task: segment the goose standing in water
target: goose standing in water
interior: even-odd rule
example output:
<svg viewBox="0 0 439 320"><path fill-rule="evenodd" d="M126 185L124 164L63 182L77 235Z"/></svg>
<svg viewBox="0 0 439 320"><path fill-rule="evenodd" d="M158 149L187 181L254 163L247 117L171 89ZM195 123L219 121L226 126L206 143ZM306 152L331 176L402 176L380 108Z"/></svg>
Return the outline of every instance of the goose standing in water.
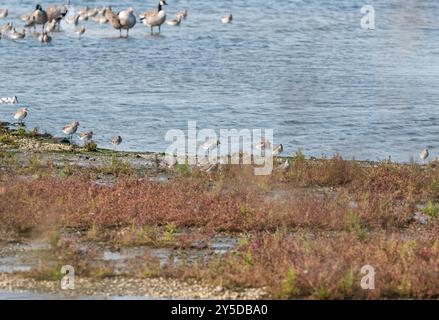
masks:
<svg viewBox="0 0 439 320"><path fill-rule="evenodd" d="M70 144L72 141L72 139L74 132L75 134L79 126L79 122L77 121L74 122L64 127L63 128L62 130L64 134L69 135Z"/></svg>
<svg viewBox="0 0 439 320"><path fill-rule="evenodd" d="M166 12L162 9L163 5L167 5L166 1L164 0L160 0L158 7L158 10L152 10L148 11L141 15L140 16L140 20L142 20L144 24L151 27L151 34L153 34L153 28L157 26L159 29L159 34L160 32L161 26L166 20Z"/></svg>
<svg viewBox="0 0 439 320"><path fill-rule="evenodd" d="M58 31L60 29L60 25L61 21L67 14L69 9L68 5L60 6L51 5L47 7L47 12L48 22L53 24L58 27ZM54 30L53 31L49 31L49 32L53 32Z"/></svg>
<svg viewBox="0 0 439 320"><path fill-rule="evenodd" d="M133 28L135 26L136 22L136 18L134 14L132 13L134 12L132 8L129 8L118 13L118 16L120 24L122 28L123 29L127 30L126 37L128 38L129 29Z"/></svg>
<svg viewBox="0 0 439 320"><path fill-rule="evenodd" d="M20 108L22 109L18 109L13 115L14 120L16 120L21 124L23 123L23 119L26 118L26 117L28 113L28 109L26 108Z"/></svg>
<svg viewBox="0 0 439 320"><path fill-rule="evenodd" d="M122 37L121 30L122 30L122 26L119 19L118 15L113 12L111 8L111 7L104 9L103 14L109 21L114 29L119 30L120 34L120 37Z"/></svg>
<svg viewBox="0 0 439 320"><path fill-rule="evenodd" d="M232 22L233 18L232 14L228 14L230 15L223 16L221 19L221 21L224 25L225 24Z"/></svg>
<svg viewBox="0 0 439 320"><path fill-rule="evenodd" d="M7 17L8 15L8 9L0 9L0 19L3 19Z"/></svg>
<svg viewBox="0 0 439 320"><path fill-rule="evenodd" d="M42 25L42 30L44 33L44 29L45 25L48 21L48 17L46 11L43 10L40 4L37 4L35 9L31 16L31 17L35 24L40 25Z"/></svg>

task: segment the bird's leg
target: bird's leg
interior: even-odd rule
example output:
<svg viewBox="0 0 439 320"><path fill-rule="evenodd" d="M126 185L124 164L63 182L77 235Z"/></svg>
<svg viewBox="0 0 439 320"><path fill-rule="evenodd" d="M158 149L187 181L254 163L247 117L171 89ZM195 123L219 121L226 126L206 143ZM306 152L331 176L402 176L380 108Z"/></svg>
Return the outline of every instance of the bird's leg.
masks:
<svg viewBox="0 0 439 320"><path fill-rule="evenodd" d="M158 26L159 30L159 35L161 31L161 26L160 25Z"/></svg>
<svg viewBox="0 0 439 320"><path fill-rule="evenodd" d="M153 33L153 26L151 26L151 36Z"/></svg>

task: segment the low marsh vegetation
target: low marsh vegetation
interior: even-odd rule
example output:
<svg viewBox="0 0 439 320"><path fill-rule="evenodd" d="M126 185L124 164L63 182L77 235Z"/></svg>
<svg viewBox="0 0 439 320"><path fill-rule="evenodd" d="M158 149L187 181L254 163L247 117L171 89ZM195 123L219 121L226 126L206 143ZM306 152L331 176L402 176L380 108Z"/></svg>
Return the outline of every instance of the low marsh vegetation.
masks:
<svg viewBox="0 0 439 320"><path fill-rule="evenodd" d="M64 228L82 231L85 241L104 243L112 247L143 246L181 250L186 249L205 236L223 232L239 237L238 249L223 255L212 254L209 259L202 259L170 267L158 264L156 259L147 256L133 275L142 277L161 276L200 280L228 287L264 287L273 297L286 299L302 297L324 299L330 298L439 297L439 285L436 275L438 258L439 167L434 162L426 166L383 162L371 164L344 160L339 156L329 159L307 160L299 153L290 159L290 167L287 171L275 170L271 176L254 176L251 166L221 166L219 172L207 174L184 164L177 166L171 179L165 183L151 180L115 154L101 166L82 168L68 163L55 170L54 165L37 156L28 158L24 165L16 166L16 156L8 152L0 152L0 163L4 170L0 171L0 239L18 239ZM81 252L64 243L65 255L59 254L61 263L83 256L80 272L88 276L111 276L111 270L93 268ZM377 267L377 290L369 291L362 290L359 283L361 265L372 264ZM38 278L57 278L56 265L49 265L33 275ZM429 217L427 225L420 225L412 218L418 210ZM111 183L102 183L99 179L102 175L112 177ZM187 229L196 230L197 236L180 233Z"/></svg>

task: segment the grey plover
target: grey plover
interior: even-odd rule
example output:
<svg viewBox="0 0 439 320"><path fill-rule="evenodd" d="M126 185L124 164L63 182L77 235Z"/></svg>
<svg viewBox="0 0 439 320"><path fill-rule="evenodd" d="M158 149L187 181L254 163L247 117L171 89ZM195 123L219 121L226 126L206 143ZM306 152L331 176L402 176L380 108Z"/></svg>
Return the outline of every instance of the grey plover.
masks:
<svg viewBox="0 0 439 320"><path fill-rule="evenodd" d="M64 127L63 128L62 130L64 134L69 135L70 144L72 141L72 139L74 132L75 134L79 126L79 122L77 121L74 122L69 124Z"/></svg>
<svg viewBox="0 0 439 320"><path fill-rule="evenodd" d="M79 136L80 140L84 141L84 145L93 138L93 131L86 131L88 132L83 132L79 133Z"/></svg>
<svg viewBox="0 0 439 320"><path fill-rule="evenodd" d="M13 114L13 118L19 122L19 123L23 123L24 117L25 119L28 113L28 109L26 108L20 108L14 113Z"/></svg>

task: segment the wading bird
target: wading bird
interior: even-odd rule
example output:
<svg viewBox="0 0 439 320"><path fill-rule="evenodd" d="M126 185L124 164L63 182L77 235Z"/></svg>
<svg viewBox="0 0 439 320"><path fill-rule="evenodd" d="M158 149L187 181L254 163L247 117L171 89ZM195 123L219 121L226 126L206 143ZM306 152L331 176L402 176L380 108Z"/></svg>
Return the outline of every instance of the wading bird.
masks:
<svg viewBox="0 0 439 320"><path fill-rule="evenodd" d="M429 150L426 148L422 150L419 155L421 160L423 161L423 164L428 157L429 155Z"/></svg>
<svg viewBox="0 0 439 320"><path fill-rule="evenodd" d="M163 9L163 6L167 4L165 0L160 0L158 5L158 9L156 10L151 10L146 12L141 15L140 16L140 20L146 25L151 27L151 34L153 34L153 29L154 27L158 27L160 34L161 26L166 20L166 13Z"/></svg>
<svg viewBox="0 0 439 320"><path fill-rule="evenodd" d="M119 145L122 143L122 137L118 135L118 136L113 137L112 141L113 149L113 150Z"/></svg>
<svg viewBox="0 0 439 320"><path fill-rule="evenodd" d="M272 153L273 157L274 155L275 157L280 155L283 151L283 145L281 144L277 146L273 149Z"/></svg>
<svg viewBox="0 0 439 320"><path fill-rule="evenodd" d="M93 136L93 132L92 131L89 131L85 132L81 132L79 135L80 140L84 141L84 146L85 146L87 142L91 140Z"/></svg>
<svg viewBox="0 0 439 320"><path fill-rule="evenodd" d="M44 29L45 25L48 21L48 17L46 11L44 11L40 4L37 4L36 7L31 16L31 20L37 25L42 25L42 30L44 33Z"/></svg>
<svg viewBox="0 0 439 320"><path fill-rule="evenodd" d="M128 9L122 11L118 13L119 23L120 21L121 28L126 30L127 31L126 36L128 39L129 29L130 29L134 27L136 23L136 18L134 14L132 13L134 12L132 8L128 8Z"/></svg>
<svg viewBox="0 0 439 320"><path fill-rule="evenodd" d="M28 109L26 108L20 108L22 109L18 109L14 114L13 112L13 118L18 121L18 123L22 124L24 119L27 115L28 113Z"/></svg>
<svg viewBox="0 0 439 320"><path fill-rule="evenodd" d="M74 132L75 134L79 126L79 122L77 121L74 122L65 126L62 130L64 134L69 135L69 139L70 143L72 143L72 139Z"/></svg>

